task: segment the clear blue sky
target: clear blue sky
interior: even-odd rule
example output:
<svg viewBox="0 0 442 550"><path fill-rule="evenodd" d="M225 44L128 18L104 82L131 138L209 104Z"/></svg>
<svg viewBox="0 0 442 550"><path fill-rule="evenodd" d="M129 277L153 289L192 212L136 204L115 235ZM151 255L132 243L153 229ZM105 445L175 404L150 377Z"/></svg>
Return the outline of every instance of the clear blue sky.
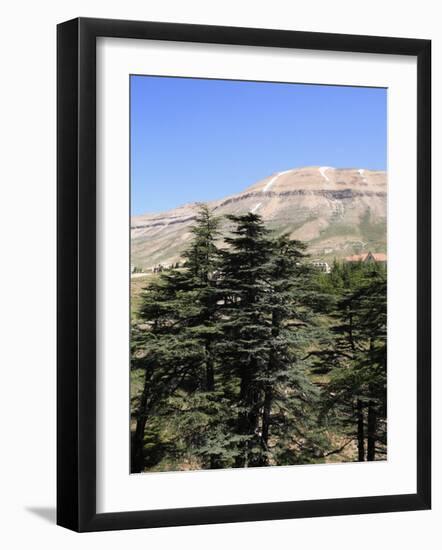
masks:
<svg viewBox="0 0 442 550"><path fill-rule="evenodd" d="M160 212L191 201L207 201L238 192L257 181L276 172L303 166L330 166L346 168L386 169L387 155L387 134L386 125L387 93L386 89L197 79L165 77L131 76L131 193L132 213Z"/></svg>

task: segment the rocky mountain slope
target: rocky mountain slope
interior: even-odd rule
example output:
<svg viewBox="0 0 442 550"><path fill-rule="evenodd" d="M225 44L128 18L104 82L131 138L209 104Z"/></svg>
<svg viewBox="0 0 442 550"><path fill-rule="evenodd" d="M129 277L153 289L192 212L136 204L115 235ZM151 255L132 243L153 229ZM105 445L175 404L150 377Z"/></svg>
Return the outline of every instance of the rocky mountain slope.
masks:
<svg viewBox="0 0 442 550"><path fill-rule="evenodd" d="M277 233L288 232L292 238L308 241L311 258L329 258L346 256L370 250L374 252L386 252L387 172L361 169L343 169L328 167L306 167L276 173L246 188L243 192L207 203L217 216L250 212L260 213L269 227ZM179 261L182 253L191 239L190 229L194 221L197 203L192 203L158 214L149 214L131 217L131 264L143 269L149 269L159 264L167 265Z"/></svg>

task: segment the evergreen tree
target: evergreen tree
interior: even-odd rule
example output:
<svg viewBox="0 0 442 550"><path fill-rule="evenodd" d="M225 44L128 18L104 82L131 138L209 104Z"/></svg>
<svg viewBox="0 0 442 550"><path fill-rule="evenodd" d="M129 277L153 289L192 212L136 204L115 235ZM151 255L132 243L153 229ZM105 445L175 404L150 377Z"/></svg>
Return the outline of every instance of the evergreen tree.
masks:
<svg viewBox="0 0 442 550"><path fill-rule="evenodd" d="M232 412L236 412L236 419L233 423L232 430L234 437L231 441L235 450L235 467L259 465L266 453L263 448L259 431L259 422L260 410L263 405L263 373L268 361L270 349L271 324L266 303L266 294L269 290L269 283L271 267L272 244L260 216L251 213L241 216L228 215L228 220L233 224L232 235L224 239L229 248L222 251L221 273L222 277L219 283L223 305L222 309L224 337L218 348L223 366L225 388L231 392ZM235 378L237 383L231 384Z"/></svg>
<svg viewBox="0 0 442 550"><path fill-rule="evenodd" d="M132 368L144 370L143 388L135 407L136 428L132 438L132 471L142 471L144 463L144 446L147 420L159 410L178 414L182 401L179 397L184 395L188 405L190 400L187 396L198 392L207 394L215 390L214 360L212 347L217 330L214 320L217 300L212 274L216 268L217 256L216 240L218 235L218 221L205 205L200 205L193 231L194 238L189 249L185 254L185 268L181 271L174 270L161 272L158 278L145 289L139 314L140 322L133 332L132 340L137 352L132 354ZM201 444L201 434L194 430L195 440L187 442L190 447ZM198 400L201 407L202 394Z"/></svg>
<svg viewBox="0 0 442 550"><path fill-rule="evenodd" d="M185 262L183 276L186 282L186 292L180 297L192 311L185 326L185 333L202 348L201 379L197 380L193 392L180 392L170 401L171 413L176 415L177 423L180 427L180 438L185 441L185 446L192 449L195 456L208 468L221 468L224 463L223 447L220 443L224 438L224 420L227 413L223 387L217 387L215 344L223 334L219 324L219 293L216 282L219 264L219 253L216 242L219 236L219 219L214 217L207 205L201 204L192 230L193 240L191 245L184 255Z"/></svg>
<svg viewBox="0 0 442 550"><path fill-rule="evenodd" d="M325 408L336 423L348 428L346 433L357 441L358 461L375 460L377 454L382 456L386 442L386 356L387 352L386 335L386 273L382 267L357 264L353 266L345 266L341 271L344 289L337 301L334 314L335 322L332 328L332 337L328 347L318 352L319 362L330 374L331 381L324 390Z"/></svg>
<svg viewBox="0 0 442 550"><path fill-rule="evenodd" d="M317 393L309 379L306 367L299 356L300 350L306 346L308 335L302 333L310 320L307 290L301 290L310 273L301 265L305 246L296 241L292 241L285 236L275 240L266 229L260 216L250 213L242 216L228 216L229 221L233 223L232 236L225 239L229 247L222 254L220 289L223 297L223 323L225 336L219 347L226 379L238 378L238 394L231 393L232 409L237 411L237 420L233 427L234 436L231 441L236 449L235 467L264 466L270 463L292 463L296 462L296 442L307 441L304 429L312 412L311 406ZM271 444L271 437L278 444Z"/></svg>
<svg viewBox="0 0 442 550"><path fill-rule="evenodd" d="M269 435L273 437L272 460L278 464L292 464L309 462L320 457L328 443L322 432L318 427L317 418L319 391L312 381L311 364L307 359L308 352L322 335L323 330L316 321L315 306L319 298L313 284L314 270L306 263L305 244L283 235L273 241L272 269L270 271L270 291L266 296L271 318L270 353L264 380L264 402L262 438L266 448L270 448ZM269 463L265 460L263 466Z"/></svg>
<svg viewBox="0 0 442 550"><path fill-rule="evenodd" d="M357 442L359 460L374 460L384 455L386 440L386 271L376 266L342 264L335 261L331 274L320 273L309 265L304 244L285 235L277 237L266 228L260 216L253 213L226 217L230 232L220 249L220 222L205 205L200 204L192 231L192 240L179 268L158 271L142 294L138 316L132 327L131 346L133 432L131 452L131 471L260 466L318 462L341 449L330 450L329 434Z"/></svg>
<svg viewBox="0 0 442 550"><path fill-rule="evenodd" d="M194 380L199 376L199 368L203 359L203 351L196 340L191 338L182 330L189 312L180 298L182 281L180 274L168 274L162 272L157 281L151 283L144 292L140 315L140 322L132 330L132 353L131 366L134 371L142 372L141 383L142 388L137 400L132 404L135 411L133 415L136 424L131 446L131 472L140 472L144 470L145 456L144 449L147 421L155 416L164 404L165 400L175 393L184 384L194 384Z"/></svg>

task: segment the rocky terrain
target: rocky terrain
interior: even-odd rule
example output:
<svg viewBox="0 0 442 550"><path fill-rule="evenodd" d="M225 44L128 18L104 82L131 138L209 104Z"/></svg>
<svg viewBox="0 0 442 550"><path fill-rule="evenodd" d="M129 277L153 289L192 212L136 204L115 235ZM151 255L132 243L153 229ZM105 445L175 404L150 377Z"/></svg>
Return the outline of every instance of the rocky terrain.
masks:
<svg viewBox="0 0 442 550"><path fill-rule="evenodd" d="M250 212L260 213L269 227L279 233L289 233L292 238L307 241L312 258L337 258L369 251L386 253L387 172L361 169L344 169L329 167L304 167L273 174L247 188L243 192L207 203L217 216ZM167 265L179 261L182 253L191 239L190 229L194 220L197 203L190 203L162 213L133 216L131 222L131 263L138 268L148 270L159 264Z"/></svg>

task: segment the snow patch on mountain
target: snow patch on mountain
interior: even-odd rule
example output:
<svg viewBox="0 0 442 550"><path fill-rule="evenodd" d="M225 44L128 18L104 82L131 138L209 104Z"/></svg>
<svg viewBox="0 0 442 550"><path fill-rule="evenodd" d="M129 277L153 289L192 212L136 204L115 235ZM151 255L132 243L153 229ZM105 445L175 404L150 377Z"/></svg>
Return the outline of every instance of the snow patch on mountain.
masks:
<svg viewBox="0 0 442 550"><path fill-rule="evenodd" d="M365 174L365 169L359 169L358 172L362 178L363 183L368 183L367 179L364 174Z"/></svg>
<svg viewBox="0 0 442 550"><path fill-rule="evenodd" d="M328 182L330 182L330 178L326 175L326 171L330 169L330 167L324 166L319 168L319 171L322 177Z"/></svg>
<svg viewBox="0 0 442 550"><path fill-rule="evenodd" d="M281 175L291 172L293 170L287 170L278 173L270 179L263 189L262 192L265 193L270 190L270 189L275 182Z"/></svg>

